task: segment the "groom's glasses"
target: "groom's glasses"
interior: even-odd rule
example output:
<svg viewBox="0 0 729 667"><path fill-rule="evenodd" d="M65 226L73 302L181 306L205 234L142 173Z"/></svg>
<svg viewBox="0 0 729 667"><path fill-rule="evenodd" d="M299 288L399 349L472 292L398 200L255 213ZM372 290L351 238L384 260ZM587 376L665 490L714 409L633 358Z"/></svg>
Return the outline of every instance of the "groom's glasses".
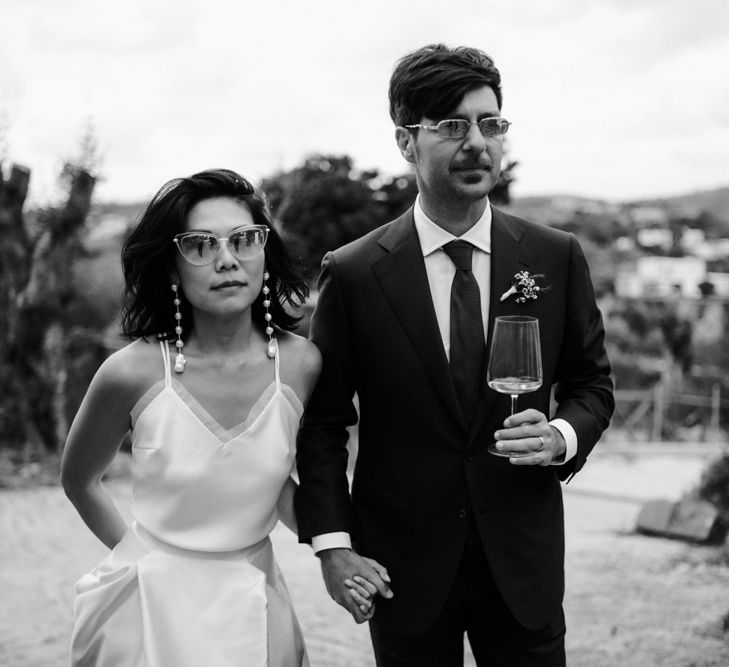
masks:
<svg viewBox="0 0 729 667"><path fill-rule="evenodd" d="M447 139L463 139L469 132L471 125L477 125L483 137L500 137L506 133L511 123L506 119L499 117L486 117L477 122L469 121L465 119L448 119L442 120L435 125L417 124L405 125L406 128L420 128L437 132L438 136Z"/></svg>
<svg viewBox="0 0 729 667"><path fill-rule="evenodd" d="M215 261L218 251L223 244L227 244L227 248L236 259L242 261L253 259L263 252L269 231L265 225L252 225L235 229L228 237L222 237L209 233L191 231L176 235L173 240L183 258L192 265L199 266L207 265Z"/></svg>

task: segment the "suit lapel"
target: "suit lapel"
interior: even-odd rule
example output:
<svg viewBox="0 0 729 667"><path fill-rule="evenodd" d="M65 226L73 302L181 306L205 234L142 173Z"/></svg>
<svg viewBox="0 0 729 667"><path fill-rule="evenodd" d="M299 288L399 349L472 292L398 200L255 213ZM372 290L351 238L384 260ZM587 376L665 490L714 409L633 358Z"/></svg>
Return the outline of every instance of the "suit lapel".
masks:
<svg viewBox="0 0 729 667"><path fill-rule="evenodd" d="M529 269L529 260L521 243L525 232L518 220L492 207L491 248L490 294L488 332L486 344L487 353L485 363L488 364L495 317L508 314L509 303L500 301L501 296L511 285L516 272ZM469 440L473 440L480 430L493 407L496 395L486 384L486 366L483 370L484 378L481 396L470 431Z"/></svg>
<svg viewBox="0 0 729 667"><path fill-rule="evenodd" d="M431 380L434 387L454 417L465 427L465 420L455 392L448 362L441 338L429 288L421 247L416 232L411 208L400 218L393 222L379 241L379 245L388 253L373 264L372 270L375 277Z"/></svg>

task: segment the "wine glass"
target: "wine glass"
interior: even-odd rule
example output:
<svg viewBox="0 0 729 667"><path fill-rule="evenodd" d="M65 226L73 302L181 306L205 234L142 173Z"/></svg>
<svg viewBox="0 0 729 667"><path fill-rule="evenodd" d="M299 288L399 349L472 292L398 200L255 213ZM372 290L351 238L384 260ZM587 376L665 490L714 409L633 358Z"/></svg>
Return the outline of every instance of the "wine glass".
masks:
<svg viewBox="0 0 729 667"><path fill-rule="evenodd" d="M511 415L516 412L518 395L534 391L541 387L543 381L538 319L525 316L501 316L496 317L487 374L487 383L491 388L500 393L509 394L511 399ZM499 451L492 444L488 449L490 453L501 456L514 457L528 455L525 453Z"/></svg>

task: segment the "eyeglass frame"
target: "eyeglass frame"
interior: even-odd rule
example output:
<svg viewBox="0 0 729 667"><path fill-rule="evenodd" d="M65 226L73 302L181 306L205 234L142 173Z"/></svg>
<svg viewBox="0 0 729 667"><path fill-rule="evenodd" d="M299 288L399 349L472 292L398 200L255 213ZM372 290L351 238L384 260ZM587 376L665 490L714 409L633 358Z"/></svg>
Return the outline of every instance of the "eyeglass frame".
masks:
<svg viewBox="0 0 729 667"><path fill-rule="evenodd" d="M507 132L512 123L503 117L497 116L490 116L477 121L469 121L465 119L452 118L439 120L435 125L420 124L422 123L405 125L404 127L409 129L416 128L420 128L437 132L438 136L444 139L462 140L467 136L471 126L475 125L479 126L479 130L483 138L492 138L503 137ZM468 128L462 136L449 137L441 135L438 129L442 124L455 121L468 123ZM492 134L485 134L481 129L480 123L489 120L499 120L506 124L502 132Z"/></svg>
<svg viewBox="0 0 729 667"><path fill-rule="evenodd" d="M246 225L236 228L227 236L219 236L210 232L196 231L181 232L173 237L173 241L181 257L192 266L206 266L216 261L219 252L225 241L225 246L234 258L239 261L246 261L257 258L260 253L264 252L268 237L269 229L266 225ZM187 237L202 236L214 238L217 246L215 252L210 260L200 264L195 263L189 260L182 251L180 241ZM250 257L242 258L238 257L236 253L231 250L228 244L231 236L237 233L246 230L251 230L263 233L263 242L261 245L260 251Z"/></svg>

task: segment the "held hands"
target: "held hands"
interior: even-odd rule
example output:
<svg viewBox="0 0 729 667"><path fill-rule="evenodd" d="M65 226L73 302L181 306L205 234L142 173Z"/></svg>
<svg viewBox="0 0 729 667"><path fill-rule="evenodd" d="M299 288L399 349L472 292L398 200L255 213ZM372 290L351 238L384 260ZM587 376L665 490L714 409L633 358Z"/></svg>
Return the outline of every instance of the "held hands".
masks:
<svg viewBox="0 0 729 667"><path fill-rule="evenodd" d="M385 598L392 598L393 594L389 586L390 580L386 569L375 560L361 556L351 549L341 548L325 549L318 553L327 590L331 597L339 604L350 612L357 623L368 621L373 617L375 609L374 596L378 594Z"/></svg>
<svg viewBox="0 0 729 667"><path fill-rule="evenodd" d="M514 456L508 460L512 465L536 465L547 466L562 459L566 451L566 445L563 437L559 430L549 424L545 415L534 409L528 409L510 416L504 422L504 428L495 432L496 448L506 452L514 452Z"/></svg>

